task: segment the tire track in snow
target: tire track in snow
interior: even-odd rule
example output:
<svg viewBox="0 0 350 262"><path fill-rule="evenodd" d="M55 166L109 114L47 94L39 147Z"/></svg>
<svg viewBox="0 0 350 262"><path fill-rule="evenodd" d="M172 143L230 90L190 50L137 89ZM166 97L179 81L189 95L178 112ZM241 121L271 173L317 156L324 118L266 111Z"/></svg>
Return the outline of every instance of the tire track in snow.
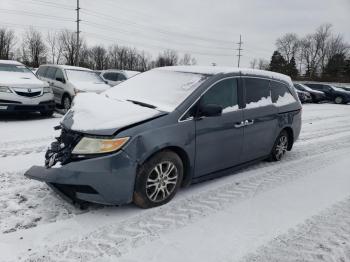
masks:
<svg viewBox="0 0 350 262"><path fill-rule="evenodd" d="M84 211L80 210L58 198L54 192L47 187L44 183L40 183L28 179L23 176L24 171L19 171L15 172L8 172L0 173L0 232L5 233L10 233L19 230L35 227L39 224L43 224L55 222L59 220L67 219L79 214L87 212L87 210Z"/></svg>
<svg viewBox="0 0 350 262"><path fill-rule="evenodd" d="M314 262L324 261L341 262L345 262L350 261L350 199L337 204L315 216L309 219L304 223L284 234L277 237L268 244L261 247L255 252L244 257L241 262L278 262L282 261L287 262L303 261Z"/></svg>
<svg viewBox="0 0 350 262"><path fill-rule="evenodd" d="M307 148L310 153L296 155L293 161L285 161L279 164L272 164L261 167L257 173L254 168L244 171L252 176L230 183L180 200L174 200L167 205L159 208L150 210L138 216L132 217L120 223L102 227L88 234L65 241L51 247L44 247L44 251L30 254L26 261L94 261L99 258L111 259L121 256L134 248L159 238L162 234L192 223L202 218L221 211L237 202L251 198L260 193L304 176L314 173L332 163L343 151L350 153L349 147L350 142L347 138L323 145L319 145L313 149ZM305 159L306 154L311 156Z"/></svg>
<svg viewBox="0 0 350 262"><path fill-rule="evenodd" d="M31 180L24 177L24 171L0 173L0 208L0 232L11 232L57 221L71 218L71 217L84 213L62 200L43 183ZM335 150L345 148L350 146L350 142L347 138L329 137L327 141L323 141L318 144L310 142L297 143L294 150L288 153L283 161L278 163L262 162L248 167L239 171L241 178L235 177L238 182L242 179L247 180L252 171L257 170L260 174L265 169L274 169L278 170L289 164L303 160L310 156L317 156ZM270 181L275 182L276 178L271 178L265 177L265 184ZM239 190L245 191L247 188L241 187L232 194L239 195ZM204 207L192 206L200 213ZM97 209L99 206L92 206L91 209ZM244 185L249 187L249 183ZM308 150L304 150L307 146ZM12 186L13 190L9 190ZM6 221L12 221L11 223Z"/></svg>

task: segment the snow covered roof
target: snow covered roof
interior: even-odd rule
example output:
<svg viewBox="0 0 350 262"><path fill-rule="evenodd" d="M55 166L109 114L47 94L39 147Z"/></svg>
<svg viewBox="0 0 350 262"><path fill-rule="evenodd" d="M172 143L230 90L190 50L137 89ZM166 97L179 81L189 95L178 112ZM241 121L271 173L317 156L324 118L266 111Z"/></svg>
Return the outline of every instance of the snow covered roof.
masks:
<svg viewBox="0 0 350 262"><path fill-rule="evenodd" d="M49 64L48 64L45 64L41 66L50 66L57 67L62 69L79 70L88 71L92 71L92 70L87 68L74 66L66 65Z"/></svg>
<svg viewBox="0 0 350 262"><path fill-rule="evenodd" d="M6 64L19 65L23 65L23 64L17 61L13 60L0 60L0 64Z"/></svg>
<svg viewBox="0 0 350 262"><path fill-rule="evenodd" d="M105 73L106 72L123 73L129 78L136 75L142 73L138 71L127 70L111 69L106 69L108 70L104 70L98 71L96 70L95 72Z"/></svg>
<svg viewBox="0 0 350 262"><path fill-rule="evenodd" d="M214 66L171 66L169 67L164 67L154 69L156 70L162 70L173 71L193 73L212 75L219 74L235 73L243 75L257 75L267 77L272 79L276 79L285 81L290 82L291 78L288 76L278 73L269 71L261 70L246 68L226 67Z"/></svg>

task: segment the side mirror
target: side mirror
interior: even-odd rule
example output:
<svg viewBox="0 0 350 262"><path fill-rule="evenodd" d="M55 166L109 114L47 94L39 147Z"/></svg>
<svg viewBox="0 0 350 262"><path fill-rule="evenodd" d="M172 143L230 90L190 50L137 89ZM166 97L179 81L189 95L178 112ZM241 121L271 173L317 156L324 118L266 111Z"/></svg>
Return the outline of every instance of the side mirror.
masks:
<svg viewBox="0 0 350 262"><path fill-rule="evenodd" d="M222 106L214 104L208 104L206 105L200 105L199 112L199 113L200 118L201 116L208 117L212 117L221 116L222 114L223 109Z"/></svg>
<svg viewBox="0 0 350 262"><path fill-rule="evenodd" d="M65 83L65 79L61 78L62 77L57 77L56 80L57 81L64 83Z"/></svg>

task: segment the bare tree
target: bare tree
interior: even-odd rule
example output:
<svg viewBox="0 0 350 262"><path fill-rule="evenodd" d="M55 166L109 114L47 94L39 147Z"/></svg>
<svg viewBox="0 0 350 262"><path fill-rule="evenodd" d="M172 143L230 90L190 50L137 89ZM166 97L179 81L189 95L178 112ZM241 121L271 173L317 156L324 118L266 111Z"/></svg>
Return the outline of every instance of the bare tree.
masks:
<svg viewBox="0 0 350 262"><path fill-rule="evenodd" d="M319 69L323 70L325 66L329 38L331 37L331 24L326 24L319 27L314 34L310 34L301 40L301 51L303 60L307 70L307 75L312 78L317 75L320 71Z"/></svg>
<svg viewBox="0 0 350 262"><path fill-rule="evenodd" d="M0 28L0 59L11 59L12 57L11 53L15 43L15 36L14 31L6 29L7 28Z"/></svg>
<svg viewBox="0 0 350 262"><path fill-rule="evenodd" d="M265 59L260 58L258 62L257 68L261 70L268 70L269 68L269 61Z"/></svg>
<svg viewBox="0 0 350 262"><path fill-rule="evenodd" d="M93 68L94 69L98 70L102 70L107 68L107 53L106 49L103 46L97 45L90 49L90 55Z"/></svg>
<svg viewBox="0 0 350 262"><path fill-rule="evenodd" d="M46 58L46 51L47 49L41 33L32 28L31 28L27 31L26 31L24 36L23 43L22 48L23 46L23 60L27 62L30 66L37 67L43 62L45 62Z"/></svg>
<svg viewBox="0 0 350 262"><path fill-rule="evenodd" d="M300 42L298 37L296 34L292 33L288 33L286 34L280 38L277 39L276 43L277 51L279 51L279 52L287 62L288 63L290 62L291 58L296 56L297 50L298 52Z"/></svg>
<svg viewBox="0 0 350 262"><path fill-rule="evenodd" d="M64 30L60 32L59 37L59 44L62 49L62 54L64 57L68 65L74 65L76 64L77 54L77 38L76 33L68 30ZM84 44L84 39L80 38L79 49L81 53L80 52L80 57L84 58L81 51Z"/></svg>
<svg viewBox="0 0 350 262"><path fill-rule="evenodd" d="M178 55L176 51L174 50L172 50L168 49L170 50L165 50L164 52L160 54L155 62L155 63L157 67L169 66L173 66L178 64Z"/></svg>
<svg viewBox="0 0 350 262"><path fill-rule="evenodd" d="M187 53L185 53L183 57L180 59L179 64L182 65L196 65L197 63L196 59L189 54Z"/></svg>
<svg viewBox="0 0 350 262"><path fill-rule="evenodd" d="M48 31L46 38L46 41L49 47L50 56L51 58L52 64L59 64L61 59L62 53L62 45L60 45L59 39L59 35L56 31L52 32Z"/></svg>
<svg viewBox="0 0 350 262"><path fill-rule="evenodd" d="M250 63L250 68L255 69L257 67L258 61L255 57Z"/></svg>

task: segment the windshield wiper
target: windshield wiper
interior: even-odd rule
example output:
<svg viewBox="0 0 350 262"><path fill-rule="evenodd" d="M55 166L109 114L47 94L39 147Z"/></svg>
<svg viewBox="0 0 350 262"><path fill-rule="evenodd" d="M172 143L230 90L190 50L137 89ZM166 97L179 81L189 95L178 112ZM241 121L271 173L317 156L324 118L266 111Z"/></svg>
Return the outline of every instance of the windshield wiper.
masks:
<svg viewBox="0 0 350 262"><path fill-rule="evenodd" d="M142 102L133 100L126 100L128 101L141 106L150 108L154 109L158 108L156 106Z"/></svg>

